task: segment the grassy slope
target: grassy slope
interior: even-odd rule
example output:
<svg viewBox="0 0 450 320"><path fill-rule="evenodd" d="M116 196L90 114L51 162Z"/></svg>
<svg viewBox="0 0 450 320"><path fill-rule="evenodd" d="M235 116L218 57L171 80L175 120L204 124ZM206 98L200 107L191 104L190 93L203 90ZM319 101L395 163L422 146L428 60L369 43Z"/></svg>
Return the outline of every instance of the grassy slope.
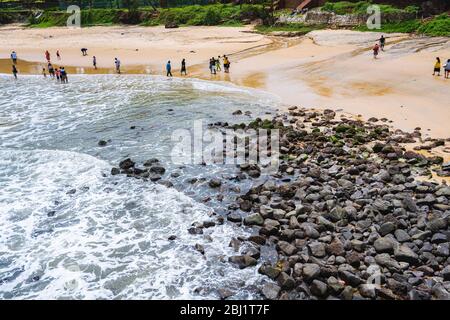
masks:
<svg viewBox="0 0 450 320"><path fill-rule="evenodd" d="M375 31L389 33L401 32L404 33L414 33L426 35L431 36L450 36L450 18L446 13L441 15L437 16L430 20L422 21L418 19L414 20L405 21L397 23L384 23L381 25L381 29L372 30L368 30L366 26L362 26L355 28L355 30L364 31Z"/></svg>
<svg viewBox="0 0 450 320"><path fill-rule="evenodd" d="M204 6L197 5L165 9L161 9L156 13L149 8L140 9L132 14L126 10L108 9L101 9L83 10L81 20L83 26L116 24L121 23L138 24L146 26L158 25L168 23L174 23L180 25L242 25L242 21L246 19L252 20L260 18L265 19L267 14L260 5L250 5L246 4L241 7L229 4L217 4ZM65 25L68 15L64 12L49 11L36 21L30 21L30 26L35 27L40 27L61 26Z"/></svg>

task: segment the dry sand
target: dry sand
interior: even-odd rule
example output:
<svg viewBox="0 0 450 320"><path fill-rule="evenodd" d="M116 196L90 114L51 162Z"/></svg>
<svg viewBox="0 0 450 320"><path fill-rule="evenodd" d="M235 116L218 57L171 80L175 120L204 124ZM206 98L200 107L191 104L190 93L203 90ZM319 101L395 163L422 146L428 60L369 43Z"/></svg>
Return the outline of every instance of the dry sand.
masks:
<svg viewBox="0 0 450 320"><path fill-rule="evenodd" d="M280 96L285 104L316 108L329 108L361 116L366 119L370 117L393 119L393 126L410 131L417 127L422 127L423 136L450 138L450 101L449 97L450 79L431 76L436 55L444 61L450 58L450 38L414 38L401 34L388 35L386 50L375 61L372 57L371 48L381 34L336 30L315 31L302 38L284 38L263 36L251 32L251 27L190 27L175 29L165 29L161 27L97 27L78 29L57 28L39 29L27 29L20 26L0 27L0 60L0 72L10 72L9 54L14 49L23 61L19 62L19 73L38 73L41 65L45 65L44 51L48 48L55 63L75 67L69 69L69 73L113 73L113 59L118 56L126 73L162 74L168 58L174 62L175 76L182 58L187 58L189 75L205 79L230 81L236 84L263 89ZM210 75L207 66L208 58L225 54L231 55L231 74ZM93 55L97 56L99 71L92 70L91 61ZM82 47L87 47L89 56L83 58L80 51ZM63 60L56 61L55 53L59 48Z"/></svg>

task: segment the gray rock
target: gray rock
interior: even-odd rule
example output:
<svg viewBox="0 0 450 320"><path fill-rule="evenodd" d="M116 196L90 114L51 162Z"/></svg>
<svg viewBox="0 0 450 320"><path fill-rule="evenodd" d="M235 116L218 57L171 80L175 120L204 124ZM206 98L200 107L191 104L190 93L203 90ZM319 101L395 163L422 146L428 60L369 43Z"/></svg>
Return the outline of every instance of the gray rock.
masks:
<svg viewBox="0 0 450 320"><path fill-rule="evenodd" d="M313 242L308 245L309 249L311 250L311 254L316 257L321 258L326 256L326 245L320 242Z"/></svg>
<svg viewBox="0 0 450 320"><path fill-rule="evenodd" d="M303 269L302 272L303 276L307 281L311 281L314 279L318 278L321 272L319 265L310 263L307 263L303 265Z"/></svg>
<svg viewBox="0 0 450 320"><path fill-rule="evenodd" d="M407 246L405 245L400 245L396 247L394 251L394 255L397 261L407 262L413 264L417 264L418 260L418 255L411 249Z"/></svg>
<svg viewBox="0 0 450 320"><path fill-rule="evenodd" d="M211 188L217 188L221 186L222 184L221 180L216 178L212 179L211 179L208 184Z"/></svg>
<svg viewBox="0 0 450 320"><path fill-rule="evenodd" d="M382 237L375 240L374 245L375 250L379 253L383 253L385 252L390 253L394 251L395 242L391 239L386 237Z"/></svg>
<svg viewBox="0 0 450 320"><path fill-rule="evenodd" d="M277 281L279 285L282 289L288 290L294 288L295 284L295 280L285 272L281 272L277 279Z"/></svg>
<svg viewBox="0 0 450 320"><path fill-rule="evenodd" d="M290 256L297 252L297 248L289 243L285 241L279 241L277 244L278 248L287 255Z"/></svg>
<svg viewBox="0 0 450 320"><path fill-rule="evenodd" d="M386 235L394 231L395 231L396 227L394 223L390 222L386 222L381 225L379 231L380 235L384 237Z"/></svg>
<svg viewBox="0 0 450 320"><path fill-rule="evenodd" d="M391 270L400 270L401 268L400 264L394 259L392 259L388 253L383 253L375 256L375 259L376 263Z"/></svg>
<svg viewBox="0 0 450 320"><path fill-rule="evenodd" d="M256 265L257 264L257 260L249 256L245 255L238 255L240 256L235 256L229 257L229 262L230 262L236 265L241 269L247 268L247 267Z"/></svg>
<svg viewBox="0 0 450 320"><path fill-rule="evenodd" d="M397 241L401 242L405 242L410 241L411 238L407 232L401 229L396 229L398 230L395 230L394 234L397 240Z"/></svg>
<svg viewBox="0 0 450 320"><path fill-rule="evenodd" d="M324 282L317 280L313 280L310 286L310 290L313 295L321 298L326 297L328 292L327 284L324 283Z"/></svg>
<svg viewBox="0 0 450 320"><path fill-rule="evenodd" d="M253 213L255 214L248 215L248 216L244 218L244 224L249 225L262 225L264 224L264 220L262 216L258 213Z"/></svg>
<svg viewBox="0 0 450 320"><path fill-rule="evenodd" d="M270 283L272 282L265 284L262 290L262 293L267 299L272 300L276 299L281 289L279 286L274 283Z"/></svg>

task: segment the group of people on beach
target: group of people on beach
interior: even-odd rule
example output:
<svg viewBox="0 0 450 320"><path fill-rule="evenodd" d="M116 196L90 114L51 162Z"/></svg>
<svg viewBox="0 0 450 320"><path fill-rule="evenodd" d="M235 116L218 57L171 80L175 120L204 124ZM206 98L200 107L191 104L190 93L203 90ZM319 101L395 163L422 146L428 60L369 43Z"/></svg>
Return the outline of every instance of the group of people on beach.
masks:
<svg viewBox="0 0 450 320"><path fill-rule="evenodd" d="M66 69L62 66L59 67L61 68L54 67L52 63L51 62L51 57L50 52L46 49L45 56L45 57L47 61L47 69L43 66L42 72L43 76L47 78L47 70L48 71L49 76L53 79L57 79L55 80L59 83L68 83L68 79ZM56 51L56 56L58 60L61 60L61 56L59 50Z"/></svg>
<svg viewBox="0 0 450 320"><path fill-rule="evenodd" d="M44 55L47 62L47 69L43 66L42 71L43 77L47 77L47 72L52 79L56 78L57 81L63 83L68 83L67 73L64 67L57 68L52 65L50 52L46 50ZM216 58L212 57L209 61L209 67L211 74L216 74L222 70L222 66L225 73L229 73L230 65L230 61L227 55L223 55L223 57L219 56ZM13 50L11 54L11 59L13 63L12 68L12 72L16 80L18 72L17 67L17 53ZM180 74L186 76L187 72L186 59L182 58L181 65ZM121 74L121 63L117 56L114 60L115 69L116 73ZM172 77L172 65L170 59L166 65L166 77ZM93 69L97 69L97 57L93 55L92 60ZM87 48L82 48L81 50L82 56L87 56ZM57 59L61 61L61 55L58 49L56 55Z"/></svg>
<svg viewBox="0 0 450 320"><path fill-rule="evenodd" d="M216 73L222 71L221 66L221 56L218 56L218 57L216 60L213 56L209 61L209 67L211 74L218 74ZM229 58L225 55L223 55L223 63L224 71L225 73L229 73L230 63Z"/></svg>
<svg viewBox="0 0 450 320"><path fill-rule="evenodd" d="M445 65L441 66L441 61L439 57L436 57L436 61L434 67L433 76L435 76L437 72L437 76L440 76L441 70L442 67L444 70L444 76L446 79L450 79L450 59L448 59Z"/></svg>

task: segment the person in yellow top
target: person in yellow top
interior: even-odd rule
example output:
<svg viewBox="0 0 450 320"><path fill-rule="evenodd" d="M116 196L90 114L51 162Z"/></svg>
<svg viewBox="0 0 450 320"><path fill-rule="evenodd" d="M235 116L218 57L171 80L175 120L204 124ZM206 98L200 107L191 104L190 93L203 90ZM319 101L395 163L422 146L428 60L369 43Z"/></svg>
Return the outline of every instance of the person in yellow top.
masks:
<svg viewBox="0 0 450 320"><path fill-rule="evenodd" d="M223 58L223 63L226 74L227 73L229 72L230 62L227 56L225 54Z"/></svg>
<svg viewBox="0 0 450 320"><path fill-rule="evenodd" d="M440 76L441 64L440 58L438 57L437 56L436 61L434 68L433 77L436 73L437 71L438 75L439 76Z"/></svg>

